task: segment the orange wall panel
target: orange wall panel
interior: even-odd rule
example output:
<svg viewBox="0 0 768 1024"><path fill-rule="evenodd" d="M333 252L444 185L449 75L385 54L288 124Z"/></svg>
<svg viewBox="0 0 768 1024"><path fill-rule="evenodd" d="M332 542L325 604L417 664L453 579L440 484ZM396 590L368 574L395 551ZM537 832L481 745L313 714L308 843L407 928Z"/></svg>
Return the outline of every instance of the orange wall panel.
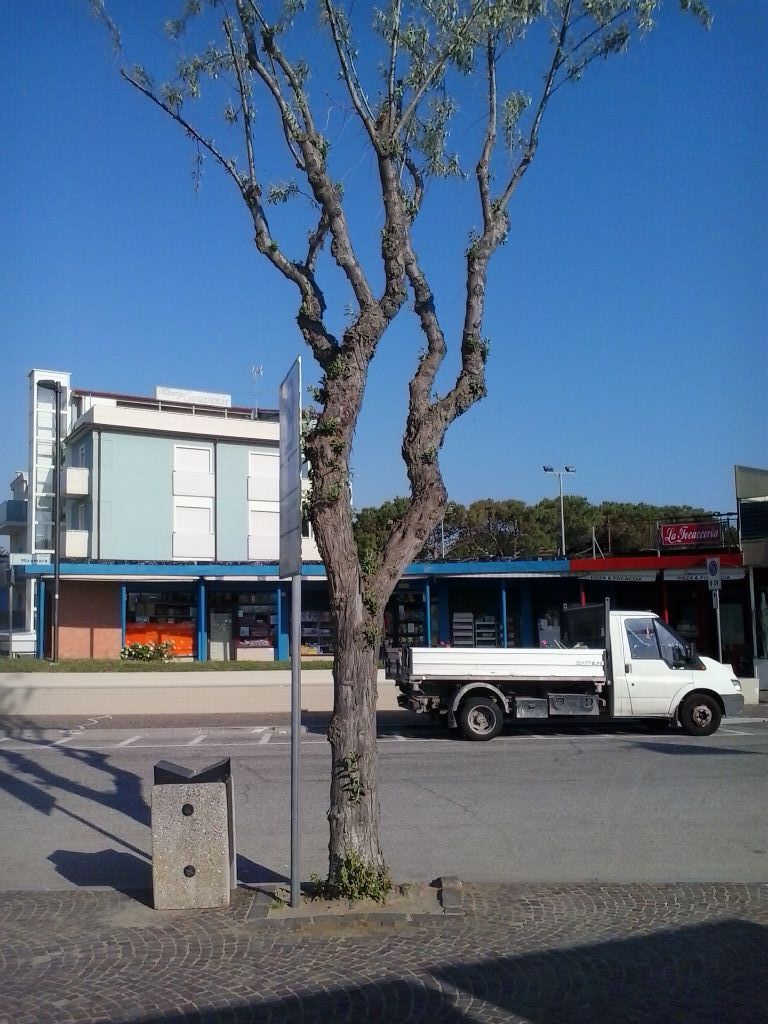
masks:
<svg viewBox="0 0 768 1024"><path fill-rule="evenodd" d="M161 643L169 641L174 644L174 656L179 657L192 657L195 651L196 627L191 623L169 623L165 624L147 623L126 623L126 644L137 643L148 644Z"/></svg>
<svg viewBox="0 0 768 1024"><path fill-rule="evenodd" d="M120 584L104 582L85 582L61 580L60 589L59 658L64 659L119 659L122 636L120 606Z"/></svg>

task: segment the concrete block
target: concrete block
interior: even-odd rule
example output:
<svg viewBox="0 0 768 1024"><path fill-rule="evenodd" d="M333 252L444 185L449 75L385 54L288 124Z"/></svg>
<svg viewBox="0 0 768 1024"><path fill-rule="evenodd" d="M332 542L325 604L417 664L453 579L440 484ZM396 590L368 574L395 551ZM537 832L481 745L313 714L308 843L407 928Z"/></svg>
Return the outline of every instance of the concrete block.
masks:
<svg viewBox="0 0 768 1024"><path fill-rule="evenodd" d="M441 876L438 880L440 888L440 901L445 915L464 915L463 902L462 882L456 876Z"/></svg>
<svg viewBox="0 0 768 1024"><path fill-rule="evenodd" d="M152 858L154 905L156 909L197 909L229 906L230 900L230 859L226 785L222 782L195 784L154 785L152 791Z"/></svg>
<svg viewBox="0 0 768 1024"><path fill-rule="evenodd" d="M740 681L744 698L745 705L750 706L758 705L760 697L759 692L759 682L757 678L740 678Z"/></svg>

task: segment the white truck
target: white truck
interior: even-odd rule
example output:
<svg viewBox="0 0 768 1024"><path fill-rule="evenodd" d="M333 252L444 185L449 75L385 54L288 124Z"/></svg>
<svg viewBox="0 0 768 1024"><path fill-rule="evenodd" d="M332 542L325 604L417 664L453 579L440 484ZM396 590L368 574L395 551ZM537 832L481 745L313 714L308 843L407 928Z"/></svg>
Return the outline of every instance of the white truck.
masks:
<svg viewBox="0 0 768 1024"><path fill-rule="evenodd" d="M678 723L690 736L708 736L718 729L722 716L740 716L744 702L739 682L731 667L697 655L694 645L681 638L654 613L643 611L614 611L606 604L564 609L566 647L557 649L426 647L405 648L393 665L400 706L418 713L430 713L471 740L490 740L501 731L505 718L515 721L566 718L587 722L603 722L614 719L664 719Z"/></svg>

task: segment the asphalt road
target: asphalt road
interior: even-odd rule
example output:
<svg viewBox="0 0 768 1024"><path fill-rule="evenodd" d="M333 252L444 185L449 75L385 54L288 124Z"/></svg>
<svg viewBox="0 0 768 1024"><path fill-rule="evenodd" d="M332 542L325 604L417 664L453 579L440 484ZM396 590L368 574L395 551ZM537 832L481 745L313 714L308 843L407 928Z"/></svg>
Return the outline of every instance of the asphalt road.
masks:
<svg viewBox="0 0 768 1024"><path fill-rule="evenodd" d="M380 740L380 787L385 855L396 879L426 880L449 874L475 882L532 883L722 881L768 881L768 723L750 719L726 724L709 739L690 738L666 726L627 725L620 729L570 726L507 732L490 743L475 744L451 738L444 732L397 715L383 716ZM89 720L62 730L36 729L0 731L0 889L57 890L80 886L143 887L150 885L150 811L152 766L163 758L196 768L230 755L235 785L240 881L275 880L289 871L289 738L287 726L266 719L261 725L169 728L116 727L109 720ZM306 723L302 736L302 874L323 873L326 865L329 752L321 718Z"/></svg>

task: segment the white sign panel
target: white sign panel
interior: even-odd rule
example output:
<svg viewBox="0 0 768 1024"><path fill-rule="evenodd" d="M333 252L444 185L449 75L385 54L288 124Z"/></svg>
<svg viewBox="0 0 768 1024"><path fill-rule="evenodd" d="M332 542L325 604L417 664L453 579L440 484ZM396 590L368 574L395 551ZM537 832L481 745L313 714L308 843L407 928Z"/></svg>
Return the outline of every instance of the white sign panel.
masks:
<svg viewBox="0 0 768 1024"><path fill-rule="evenodd" d="M706 567L685 569L664 569L664 579L670 582L696 582L703 583L711 580L708 570L708 564L713 559L708 559ZM721 567L719 576L721 581L735 581L742 580L745 575L745 570L737 567Z"/></svg>
<svg viewBox="0 0 768 1024"><path fill-rule="evenodd" d="M580 579L610 582L623 582L640 583L655 582L657 575L656 570L621 571L620 570L603 572L593 571L584 572L579 574Z"/></svg>
<svg viewBox="0 0 768 1024"><path fill-rule="evenodd" d="M53 557L49 554L39 553L11 553L9 557L10 564L15 566L22 565L50 565Z"/></svg>
<svg viewBox="0 0 768 1024"><path fill-rule="evenodd" d="M155 386L155 399L159 401L165 401L183 404L203 405L230 408L232 403L230 394L214 393L161 386Z"/></svg>
<svg viewBox="0 0 768 1024"><path fill-rule="evenodd" d="M298 357L279 388L280 458L280 577L301 575L302 506L301 483L301 361Z"/></svg>

